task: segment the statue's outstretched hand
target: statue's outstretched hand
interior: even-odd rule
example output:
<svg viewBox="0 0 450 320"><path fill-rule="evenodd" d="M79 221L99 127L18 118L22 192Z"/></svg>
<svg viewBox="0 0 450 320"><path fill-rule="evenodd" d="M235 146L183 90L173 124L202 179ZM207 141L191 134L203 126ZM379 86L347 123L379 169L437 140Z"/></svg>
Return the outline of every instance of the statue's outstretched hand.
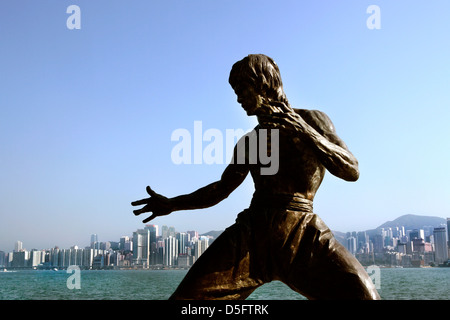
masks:
<svg viewBox="0 0 450 320"><path fill-rule="evenodd" d="M136 216L148 212L152 212L151 216L143 220L143 224L159 216L169 215L173 210L172 206L169 199L155 192L147 185L146 191L151 197L132 202L132 206L136 206L145 205L143 208L132 211Z"/></svg>

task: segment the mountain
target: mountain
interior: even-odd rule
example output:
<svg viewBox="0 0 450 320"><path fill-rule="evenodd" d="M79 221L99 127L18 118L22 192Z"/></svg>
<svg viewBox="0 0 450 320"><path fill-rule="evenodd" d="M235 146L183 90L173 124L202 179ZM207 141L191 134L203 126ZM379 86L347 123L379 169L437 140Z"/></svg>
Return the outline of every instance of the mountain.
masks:
<svg viewBox="0 0 450 320"><path fill-rule="evenodd" d="M210 231L208 232L200 235L203 236L210 236L214 238L216 238L224 231Z"/></svg>
<svg viewBox="0 0 450 320"><path fill-rule="evenodd" d="M343 245L346 246L346 234L342 232L332 230L332 232L337 241Z"/></svg>
<svg viewBox="0 0 450 320"><path fill-rule="evenodd" d="M378 227L377 229L383 228L387 228L391 227L391 228L404 226L406 230L421 229L425 226L438 227L446 224L446 220L444 218L431 216L424 216L418 215L408 214L399 217L392 221L388 221Z"/></svg>
<svg viewBox="0 0 450 320"><path fill-rule="evenodd" d="M202 236L207 236L212 237L211 242L210 240L210 245L223 231L223 230L221 231L210 231L206 233L199 235Z"/></svg>

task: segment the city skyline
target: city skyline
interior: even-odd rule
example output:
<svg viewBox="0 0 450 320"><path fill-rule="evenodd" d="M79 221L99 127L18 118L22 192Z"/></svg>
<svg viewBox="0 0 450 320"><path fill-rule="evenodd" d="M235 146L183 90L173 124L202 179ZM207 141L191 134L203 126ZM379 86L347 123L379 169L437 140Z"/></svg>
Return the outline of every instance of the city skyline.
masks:
<svg viewBox="0 0 450 320"><path fill-rule="evenodd" d="M104 239L113 239L143 227L142 218L133 216L131 202L146 197L146 186L167 197L190 193L219 179L227 164L176 164L170 156L177 142L171 139L173 132L183 128L194 135L196 121L201 121L204 133L209 129L219 130L225 138L227 130L247 130L256 126L256 119L245 114L227 80L233 63L252 53L263 53L273 58L279 66L286 95L293 107L322 110L331 118L339 135L359 161L360 179L353 183L342 181L327 172L314 201L314 210L331 230L367 230L404 213L447 217L450 211L450 170L446 170L450 159L449 137L450 93L448 86L450 45L448 41L450 1L437 0L432 3L412 3L406 0L365 2L358 1L284 1L276 5L271 1L180 1L160 2L137 0L130 4L104 0L63 2L58 0L21 2L5 0L0 2L0 89L0 179L0 251L13 249L12 238L41 247L59 245L69 247L89 235L97 232ZM174 213L151 222L206 232L212 230L222 230L233 224L238 214L249 206L254 188L251 178L247 177L243 184L226 199L212 208ZM372 4L379 7L379 28L370 28ZM81 24L73 24L72 5L79 7ZM203 136L203 148L211 143Z"/></svg>
<svg viewBox="0 0 450 320"><path fill-rule="evenodd" d="M75 245L68 248L61 248L57 246L50 248L37 248L29 249L25 248L22 241L15 241L13 252L5 252L0 249L0 268L17 268L50 269L67 268L74 265L87 269L110 268L139 268L162 267L189 268L208 248L212 237L201 235L195 230L177 232L174 227L147 224L143 229L139 229L133 232L132 236L122 236L116 241L99 241L98 234L92 234L90 238L90 245L83 247Z"/></svg>
<svg viewBox="0 0 450 320"><path fill-rule="evenodd" d="M87 241L88 245L79 245L76 243L64 246L60 246L56 244L52 246L36 247L29 248L29 250L35 249L40 250L44 250L54 248L56 247L61 248L69 248L74 246L83 247L87 247L92 246L93 241L93 237L95 237L97 243L115 242L119 242L122 237L128 237L132 238L134 233L139 230L145 229L151 226L156 226L157 230L159 230L159 224L149 223L145 223L142 227L137 229L133 231L128 235L124 233L114 239L102 240L101 236L95 233L89 235L91 241ZM420 228L423 233L425 229L429 233L436 228L443 228L447 231L450 226L450 218L441 218L445 221L438 226L424 225ZM171 229L176 233L184 233L195 232L199 236L203 235L210 232L221 232L224 230L211 230L203 232L200 232L195 228L191 230L183 229L185 231L179 231L173 226L161 225L161 230L165 227ZM10 244L9 248L15 248L8 250L7 249L0 247L0 251L9 252L16 251L19 244L21 248L26 248L26 244L24 247L24 242L20 240L16 240ZM343 234L356 233L378 230L382 230L381 225L376 227L364 230L348 230L344 231L338 230L331 230L334 232L339 232ZM405 226L397 226L403 229L403 233L410 231L414 231L418 228L405 229ZM163 231L160 231L157 235L161 236ZM448 240L450 244L450 234L448 234ZM427 217L426 215L421 217ZM391 230L391 227L387 228ZM422 238L425 238L423 234Z"/></svg>
<svg viewBox="0 0 450 320"><path fill-rule="evenodd" d="M90 245L83 248L76 245L67 248L53 247L55 248L26 249L22 241L15 241L13 252L5 252L0 249L0 268L25 268L42 269L65 268L75 265L86 269L149 268L190 268L215 239L216 235L201 235L196 230L184 231L178 231L172 226L148 224L142 229L135 230L132 236L122 236L116 241L99 241L98 234L91 234L90 239ZM418 228L411 228L403 226L389 227L381 227L374 230L347 232L344 240L340 240L347 250L359 260L365 266L375 265L401 267L416 267L448 265L450 255L449 251L450 235L447 231L450 225L450 218L438 226L425 225Z"/></svg>
<svg viewBox="0 0 450 320"><path fill-rule="evenodd" d="M145 229L146 227L154 225L154 224L147 223L140 228L133 231L129 234L123 234L116 239L102 240L98 234L94 234L88 235L88 239L90 236L91 241L85 241L86 244L84 245L78 241L78 243L62 246L57 243L53 245L47 246L27 246L25 242L20 240L16 240L12 242L12 244L8 246L9 250L4 247L0 247L0 251L7 252L13 252L22 249L30 251L35 249L36 250L45 250L54 248L67 249L74 247L83 248L88 247L92 247L93 244L92 239L93 236L96 236L97 241L94 242L98 244L104 243L119 242L122 237L127 237L132 238L134 233L138 230ZM175 231L178 233L185 233L194 232L198 234L199 236L203 236L204 233L200 233L195 230L187 230L185 231ZM173 226L162 225L162 227L167 227L175 229ZM20 246L20 249L17 247Z"/></svg>

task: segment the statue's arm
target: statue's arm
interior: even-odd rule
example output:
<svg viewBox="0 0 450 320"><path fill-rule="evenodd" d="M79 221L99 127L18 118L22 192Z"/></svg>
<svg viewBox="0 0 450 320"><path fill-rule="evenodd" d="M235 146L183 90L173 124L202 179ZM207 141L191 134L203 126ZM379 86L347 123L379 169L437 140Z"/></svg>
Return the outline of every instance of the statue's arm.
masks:
<svg viewBox="0 0 450 320"><path fill-rule="evenodd" d="M313 148L324 166L326 167L328 171L334 175L347 181L356 181L359 177L359 168L357 159L350 151L346 145L336 133L333 123L325 113L318 111L308 111L308 115L299 117L300 125L302 128L300 138L305 138ZM308 122L303 119L304 116L308 121Z"/></svg>
<svg viewBox="0 0 450 320"><path fill-rule="evenodd" d="M301 147L306 142L315 152L319 159L329 172L338 177L348 181L356 181L359 177L358 161L337 134L331 121L325 113L317 111L294 109L289 109L281 113L274 113L268 116L260 117L260 124L262 121L263 127L280 127L293 132L293 138L294 142L298 142L297 146Z"/></svg>
<svg viewBox="0 0 450 320"><path fill-rule="evenodd" d="M249 171L248 167L244 165L230 164L227 167L219 180L199 189L192 193L175 197L170 199L173 207L173 211L207 208L215 205L229 196L245 179Z"/></svg>
<svg viewBox="0 0 450 320"><path fill-rule="evenodd" d="M134 206L146 205L144 207L133 211L134 215L139 215L143 213L152 212L152 215L142 221L145 223L159 216L167 215L175 211L195 209L200 209L210 207L218 203L228 197L231 192L237 188L245 179L249 171L248 166L244 165L231 163L227 167L219 180L199 189L192 193L171 198L165 197L155 192L148 186L147 191L151 197L130 203Z"/></svg>

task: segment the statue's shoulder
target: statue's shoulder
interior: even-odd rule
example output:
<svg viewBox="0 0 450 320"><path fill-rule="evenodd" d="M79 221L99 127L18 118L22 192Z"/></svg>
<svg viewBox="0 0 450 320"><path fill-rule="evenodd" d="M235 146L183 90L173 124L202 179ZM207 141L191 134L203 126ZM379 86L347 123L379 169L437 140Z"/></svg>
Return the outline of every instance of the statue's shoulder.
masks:
<svg viewBox="0 0 450 320"><path fill-rule="evenodd" d="M303 109L293 108L293 110L303 118L306 122L317 130L321 133L335 132L334 126L331 120L325 112L318 110Z"/></svg>

